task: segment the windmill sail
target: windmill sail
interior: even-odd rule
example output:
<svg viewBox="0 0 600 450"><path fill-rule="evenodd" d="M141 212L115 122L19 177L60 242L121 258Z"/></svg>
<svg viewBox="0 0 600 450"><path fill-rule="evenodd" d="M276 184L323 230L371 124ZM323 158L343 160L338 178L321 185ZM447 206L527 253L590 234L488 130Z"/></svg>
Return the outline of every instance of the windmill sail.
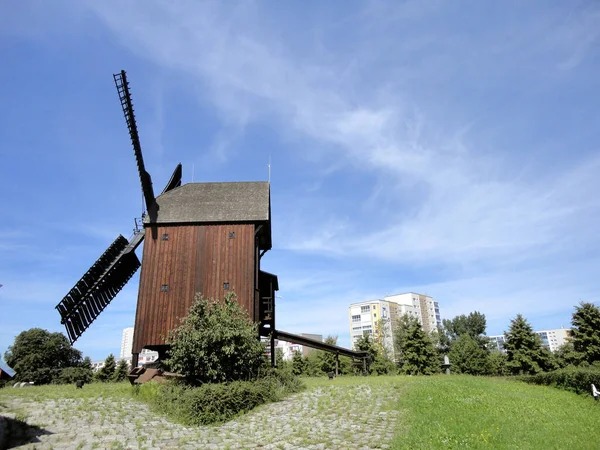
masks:
<svg viewBox="0 0 600 450"><path fill-rule="evenodd" d="M122 289L139 268L141 264L134 250L140 245L145 236L145 230L135 232L130 241L121 235L117 238L59 303L56 307L61 316L61 323L65 325L71 343L75 342ZM145 167L142 154L126 72L123 70L113 76L133 147L149 219L151 224L156 217L158 209L154 194L151 178ZM182 166L178 164L163 193L180 186L182 177ZM155 225L151 229L155 240L157 231Z"/></svg>
<svg viewBox="0 0 600 450"><path fill-rule="evenodd" d="M145 199L146 207L150 214L155 202L155 198L150 174L146 171L143 159L142 151L135 118L132 100L126 75L126 73L123 69L120 73L113 75L120 101L134 150L143 193Z"/></svg>
<svg viewBox="0 0 600 450"><path fill-rule="evenodd" d="M82 277L56 307L61 316L61 323L65 325L70 342L74 343L113 299L135 273L141 265L134 251L137 246L143 239L144 232L135 234L131 241L120 235Z"/></svg>

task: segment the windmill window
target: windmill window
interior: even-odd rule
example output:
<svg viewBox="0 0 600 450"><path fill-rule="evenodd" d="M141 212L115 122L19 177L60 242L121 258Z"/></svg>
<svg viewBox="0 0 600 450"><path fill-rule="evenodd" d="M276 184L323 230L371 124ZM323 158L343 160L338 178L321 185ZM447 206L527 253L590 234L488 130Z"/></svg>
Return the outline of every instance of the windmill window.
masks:
<svg viewBox="0 0 600 450"><path fill-rule="evenodd" d="M168 286L167 284L163 284L161 287L161 292L168 292Z"/></svg>
<svg viewBox="0 0 600 450"><path fill-rule="evenodd" d="M168 241L169 239L169 235L166 233L165 232L162 236L162 241Z"/></svg>
<svg viewBox="0 0 600 450"><path fill-rule="evenodd" d="M235 232L229 232L229 239L231 239L235 238Z"/></svg>
<svg viewBox="0 0 600 450"><path fill-rule="evenodd" d="M225 282L224 284L223 282L223 288L227 290L229 289L229 282Z"/></svg>

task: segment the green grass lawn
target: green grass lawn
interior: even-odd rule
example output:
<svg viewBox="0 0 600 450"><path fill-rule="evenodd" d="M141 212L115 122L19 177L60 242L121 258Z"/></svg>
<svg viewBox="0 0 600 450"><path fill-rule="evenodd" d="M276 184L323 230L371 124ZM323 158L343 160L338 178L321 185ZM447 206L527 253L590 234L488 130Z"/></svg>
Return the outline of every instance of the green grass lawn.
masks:
<svg viewBox="0 0 600 450"><path fill-rule="evenodd" d="M8 397L21 397L33 400L53 400L67 398L77 398L86 399L116 397L120 398L131 397L133 388L129 382L126 381L117 383L96 383L86 384L83 389L77 389L74 384L66 385L54 385L34 386L23 388L18 388L6 387L0 390L0 404L2 404L2 399Z"/></svg>
<svg viewBox="0 0 600 450"><path fill-rule="evenodd" d="M392 444L393 449L449 449L460 448L541 449L600 449L600 402L595 402L591 396L586 397L549 387L530 385L509 379L459 376L411 377L341 377L334 380L323 378L303 379L309 389L324 388L328 386L353 386L366 384L389 393L388 400L381 405L382 409L398 409L401 413ZM0 390L0 405L7 396L21 396L36 400L64 398L126 397L132 399L131 388L128 383L86 385L81 391L72 386L44 386L21 389L4 388ZM347 396L339 390L327 405L327 409L342 411L355 401L349 388Z"/></svg>
<svg viewBox="0 0 600 450"><path fill-rule="evenodd" d="M399 405L408 412L405 422L406 432L398 434L394 442L394 448L456 448L460 447L479 448L485 447L531 449L596 449L600 447L600 406L590 397L584 397L549 387L535 386L504 379L459 376L449 377L422 378L411 381Z"/></svg>
<svg viewBox="0 0 600 450"><path fill-rule="evenodd" d="M399 394L396 406L402 413L402 419L392 444L393 449L444 449L467 448L534 449L600 449L600 403L594 401L591 396L586 397L549 387L530 385L508 379L464 376L339 378L333 381L319 379L305 380L310 388L334 383L342 385L359 383L389 385L390 395Z"/></svg>

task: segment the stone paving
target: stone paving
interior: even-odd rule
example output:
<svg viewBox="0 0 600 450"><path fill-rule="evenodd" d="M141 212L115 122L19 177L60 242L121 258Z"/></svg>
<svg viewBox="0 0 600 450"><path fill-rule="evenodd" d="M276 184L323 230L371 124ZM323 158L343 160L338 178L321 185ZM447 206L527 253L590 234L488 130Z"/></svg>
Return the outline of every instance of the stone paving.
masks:
<svg viewBox="0 0 600 450"><path fill-rule="evenodd" d="M232 421L216 426L184 427L150 411L146 405L130 399L108 398L46 400L39 402L24 398L5 398L0 406L0 414L11 420L17 418L27 423L19 438L13 440L11 448L34 449L66 449L70 450L97 449L281 449L349 449L364 450L389 448L389 442L397 430L400 413L392 407L397 403L397 392L383 386L353 385L349 386L323 386L294 395L283 401L262 406Z"/></svg>

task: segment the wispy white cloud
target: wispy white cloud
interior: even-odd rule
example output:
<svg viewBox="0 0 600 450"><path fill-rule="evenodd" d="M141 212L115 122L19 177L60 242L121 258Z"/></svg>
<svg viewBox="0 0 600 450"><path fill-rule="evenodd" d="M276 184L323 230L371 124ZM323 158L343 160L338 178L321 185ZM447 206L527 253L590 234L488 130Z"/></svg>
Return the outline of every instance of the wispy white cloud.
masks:
<svg viewBox="0 0 600 450"><path fill-rule="evenodd" d="M501 32L494 30L477 42L452 34L446 43L439 32L426 39L420 34L398 44L399 49L422 49L436 45L451 50L456 63L444 58L435 62L447 64L434 74L423 72L418 61L405 61L388 54L386 70L401 79L383 78L374 87L361 64L361 58L369 62L369 52L377 53L372 24L384 19L389 25L436 15L441 5L407 2L394 9L376 2L360 13L367 44L351 55L339 54L329 62L293 52L261 25L260 14L253 3L246 3L230 12L213 3L174 5L157 4L141 9L131 6L115 9L108 2L90 4L94 10L121 39L122 43L140 55L164 66L196 77L226 120L242 124L265 119L279 122L283 133L312 138L320 158L329 161L341 158L346 166L371 172L385 182L386 209L395 199L397 212L384 212L385 220L372 223L352 215L340 216L340 210L307 235L307 222L298 223L298 215L288 216L288 238L278 244L291 250L322 254L363 256L397 262L436 263L443 262L465 264L476 261L519 262L557 251L564 246L581 246L595 237L581 234L580 217L598 218L599 205L593 193L599 186L594 173L598 166L597 157L571 161L566 171L543 174L537 169L524 169L511 163L513 149L499 149L493 157L481 148L489 146L472 117L456 126L454 120L440 121L428 100L407 90L414 82L412 65L417 65L424 80L437 78L441 69L456 75L466 54L475 56L483 72L501 70L493 61L537 57L536 72L552 70L566 54L569 68L580 63L597 37L597 10L573 11L571 18L560 22L560 29L540 47L539 39L560 18L558 13L542 16L536 22L513 25L507 45L499 45ZM549 43L561 41L561 57L545 58ZM380 186L375 194L360 200L371 203L383 201ZM417 194L406 206L401 203L407 190ZM520 151L544 153L544 149L524 148ZM380 43L387 46L396 36L383 38Z"/></svg>
<svg viewBox="0 0 600 450"><path fill-rule="evenodd" d="M411 217L390 216L390 225L364 227L364 223L355 223L355 231L343 224L326 224L312 236L282 243L290 249L363 254L392 260L413 259L467 259L512 254L528 249L536 249L556 240L565 231L564 224L598 207L592 198L576 198L576 191L560 173L555 179L515 181L498 156L493 159L483 156L457 136L457 131L432 132L439 124L419 113L419 104L398 94L382 99L377 88L369 87L367 79L352 79L353 92L335 82L340 66L313 63L309 60L297 60L263 30L258 29L259 22L249 3L227 16L214 4L151 7L141 11L113 9L108 2L92 6L125 43L144 56L173 69L186 71L208 86L210 94L221 112L244 123L276 114L289 132L303 133L320 142L319 151L342 156L356 166L397 177L389 190L423 184L424 195ZM433 12L407 3L397 12L399 20ZM584 171L587 164L596 165L595 161L582 161L583 166L572 169L572 178ZM554 200L566 195L573 200L567 205Z"/></svg>
<svg viewBox="0 0 600 450"><path fill-rule="evenodd" d="M164 79L182 80L203 109L208 105L219 120L208 159L223 161L230 158L255 127L265 126L282 141L280 172L285 181L299 170L312 176L298 176L297 184L285 183L273 190L276 244L292 260L310 256L335 266L326 271L311 266L300 271L280 269L283 300L279 304L279 319L293 331L346 332L345 313L348 302L391 291L395 271L431 269L431 281L398 284L402 290L425 290L439 296L449 315L480 307L494 320L504 320L523 304L526 312L562 311L561 299L575 292L592 295L596 290L587 271L572 260L589 260L586 250L599 248L594 226L600 217L597 145L581 139L566 115L548 116L548 110L559 111L558 93L569 92L571 77L578 76L593 87L592 71L581 72L597 54L599 9L593 5L541 9L513 4L490 13L465 15L461 5L441 2L370 2L351 12L320 16L306 24L297 16L288 23L251 1L231 5L218 2L87 2L77 13L98 18L125 49L158 67ZM161 149L168 104L159 87L153 129L147 135L150 148ZM371 263L385 265L387 281L377 293L372 286L347 281ZM84 227L78 233L98 240L115 238L104 224ZM563 270L552 265L555 260L565 260ZM306 301L311 309L298 308Z"/></svg>

